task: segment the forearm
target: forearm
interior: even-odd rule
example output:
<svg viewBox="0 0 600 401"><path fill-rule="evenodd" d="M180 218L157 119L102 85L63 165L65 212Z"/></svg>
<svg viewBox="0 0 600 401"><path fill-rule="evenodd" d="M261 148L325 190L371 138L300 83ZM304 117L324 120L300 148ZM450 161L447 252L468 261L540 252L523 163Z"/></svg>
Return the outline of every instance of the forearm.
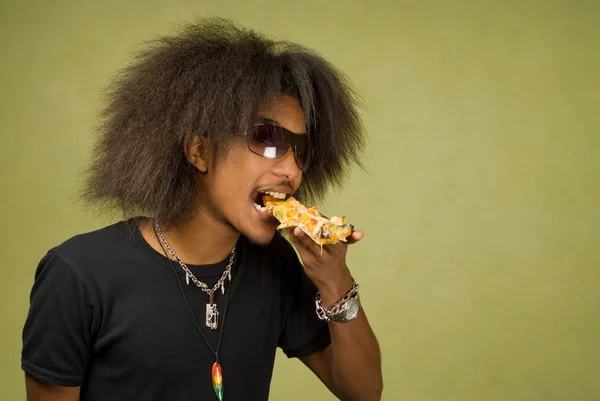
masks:
<svg viewBox="0 0 600 401"><path fill-rule="evenodd" d="M358 401L365 401L380 400L383 386L382 380L381 361L379 345L366 317L365 311L361 310L354 320L345 323L329 322L331 337L331 377L333 384L337 390L347 396L347 400ZM337 293L322 293L324 305L331 306L344 295Z"/></svg>

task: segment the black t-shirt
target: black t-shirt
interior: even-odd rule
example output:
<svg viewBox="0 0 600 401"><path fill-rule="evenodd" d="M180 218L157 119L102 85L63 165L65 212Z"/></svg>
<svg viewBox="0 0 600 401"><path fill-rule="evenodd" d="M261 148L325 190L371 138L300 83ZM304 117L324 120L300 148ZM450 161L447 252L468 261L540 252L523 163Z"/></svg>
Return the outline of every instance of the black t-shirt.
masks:
<svg viewBox="0 0 600 401"><path fill-rule="evenodd" d="M214 331L205 326L205 311L208 296L192 283L186 285L183 270L149 246L137 229L136 220L131 219L88 233L76 236L49 251L42 259L37 269L30 299L31 304L23 332L22 369L38 381L67 386L81 386L81 401L110 400L158 400L181 401L215 400L211 377L215 357L198 332L176 279L178 274L197 321L207 340L216 349L220 330L223 330L218 358L223 370L224 400L267 400L277 346L289 357L303 357L325 348L330 342L328 326L317 318L314 308L315 287L306 276L292 246L278 233L269 245L263 247L252 244L242 236L238 241L232 271L232 282L226 281L224 296L217 290L215 297L220 313L218 330ZM188 266L197 278L212 288L224 270L228 258L220 263L203 266ZM223 322L224 304L229 292L225 322Z"/></svg>

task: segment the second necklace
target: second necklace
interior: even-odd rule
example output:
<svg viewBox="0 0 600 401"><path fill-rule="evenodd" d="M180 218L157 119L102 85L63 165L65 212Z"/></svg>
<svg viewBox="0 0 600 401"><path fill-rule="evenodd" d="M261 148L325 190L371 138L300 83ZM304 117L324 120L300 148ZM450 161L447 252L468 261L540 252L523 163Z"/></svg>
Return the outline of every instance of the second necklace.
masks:
<svg viewBox="0 0 600 401"><path fill-rule="evenodd" d="M212 352L215 358L212 368L212 381L213 389L219 401L222 401L224 392L223 385L223 374L219 359L219 353L223 329L220 330L218 342L216 350L212 347L202 332L196 320L192 309L176 271L170 259L167 255L166 247L172 255L180 264L186 273L186 279L188 286L190 275L195 284L209 295L209 304L207 304L207 326L214 330L217 328L218 314L213 296L214 293L220 285L224 294L224 281L227 276L231 282L231 270L235 253L235 247L231 252L228 264L223 274L212 289L208 289L206 285L198 280L181 260L173 251L164 237L156 220L154 226L154 232L171 266L176 279L178 283L183 297L196 327L206 344ZM230 293L231 289L227 294L223 319L224 323ZM209 327L209 312L212 320Z"/></svg>
<svg viewBox="0 0 600 401"><path fill-rule="evenodd" d="M226 278L231 282L231 270L235 253L235 248L231 251L228 263L222 275L212 288L208 288L206 284L198 280L185 264L173 250L165 238L159 226L157 221L154 221L154 226L161 242L167 249L170 254L179 264L186 274L186 282L189 286L190 279L199 288L208 295L209 301L206 305L206 319L205 323L208 328L214 330L218 329L219 313L216 303L214 301L214 293L220 288L223 295L225 291L224 283Z"/></svg>

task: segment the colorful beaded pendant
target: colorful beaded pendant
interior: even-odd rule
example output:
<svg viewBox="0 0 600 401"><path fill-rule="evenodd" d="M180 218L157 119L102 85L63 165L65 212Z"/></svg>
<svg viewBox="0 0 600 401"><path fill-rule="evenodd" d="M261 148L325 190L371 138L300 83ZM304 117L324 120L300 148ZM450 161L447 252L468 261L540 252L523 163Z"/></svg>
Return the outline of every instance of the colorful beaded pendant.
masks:
<svg viewBox="0 0 600 401"><path fill-rule="evenodd" d="M223 382L222 369L219 363L215 361L212 368L212 378L213 388L218 399L221 401L223 400Z"/></svg>
<svg viewBox="0 0 600 401"><path fill-rule="evenodd" d="M212 367L212 383L215 394L219 401L223 401L223 382L222 369L219 363L219 353L223 331L222 326L220 331L216 351L210 344L200 328L193 311L184 291L174 266L170 258L168 258L169 263L178 282L182 294L197 330L208 347L215 356L215 361ZM218 312L214 303L212 292L209 296L209 304L207 304L207 326L211 329L216 330L218 326ZM160 243L168 246L168 244L160 232L160 229L156 221L154 227L156 236ZM224 325L229 297L232 291L227 292L221 326ZM236 248L234 248L231 253L227 269L232 267ZM231 270L228 271L229 281L232 281ZM221 283L221 291L223 295L225 291L223 283ZM186 274L186 281L189 281L190 276ZM163 252L167 256L167 250L163 248Z"/></svg>

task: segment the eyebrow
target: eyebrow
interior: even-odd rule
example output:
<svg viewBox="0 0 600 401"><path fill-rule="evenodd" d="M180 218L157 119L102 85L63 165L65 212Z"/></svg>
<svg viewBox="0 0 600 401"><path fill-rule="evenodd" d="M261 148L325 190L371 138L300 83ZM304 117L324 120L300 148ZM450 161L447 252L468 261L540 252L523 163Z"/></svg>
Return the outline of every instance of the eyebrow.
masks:
<svg viewBox="0 0 600 401"><path fill-rule="evenodd" d="M269 118L261 117L259 118L259 122L266 123L270 123L275 124L279 126L283 126L277 121Z"/></svg>

